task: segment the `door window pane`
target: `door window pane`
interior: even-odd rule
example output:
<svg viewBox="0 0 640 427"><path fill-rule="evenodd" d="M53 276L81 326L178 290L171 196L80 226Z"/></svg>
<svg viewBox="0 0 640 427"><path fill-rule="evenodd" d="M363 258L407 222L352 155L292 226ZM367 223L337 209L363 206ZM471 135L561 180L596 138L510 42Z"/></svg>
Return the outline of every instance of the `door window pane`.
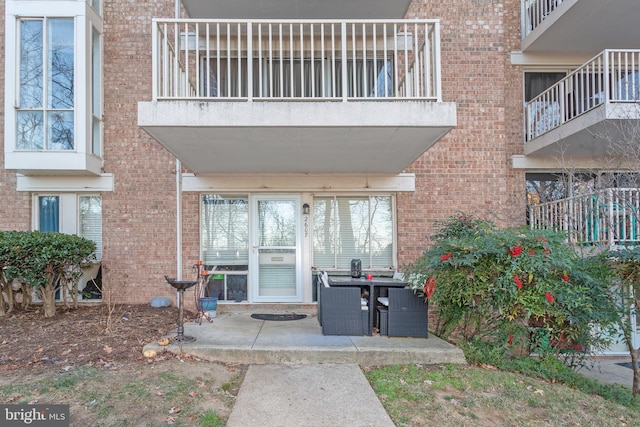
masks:
<svg viewBox="0 0 640 427"><path fill-rule="evenodd" d="M259 246L278 247L286 246L291 247L296 247L296 210L295 201L289 200L260 200L258 210L258 234Z"/></svg>
<svg viewBox="0 0 640 427"><path fill-rule="evenodd" d="M314 197L314 231L313 235L314 249L314 266L318 268L341 269L349 269L351 259L361 259L363 268L393 269L393 221L392 200L390 196L335 197Z"/></svg>
<svg viewBox="0 0 640 427"><path fill-rule="evenodd" d="M369 234L369 252L371 255L371 267L376 268L387 268L393 266L393 220L391 198L375 196L370 198L370 214L371 220Z"/></svg>

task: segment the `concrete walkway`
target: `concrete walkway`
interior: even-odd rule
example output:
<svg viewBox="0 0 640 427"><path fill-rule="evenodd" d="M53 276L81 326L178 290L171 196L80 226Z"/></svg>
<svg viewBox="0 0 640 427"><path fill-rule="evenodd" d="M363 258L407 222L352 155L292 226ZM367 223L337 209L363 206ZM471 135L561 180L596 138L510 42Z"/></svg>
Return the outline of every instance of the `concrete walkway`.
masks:
<svg viewBox="0 0 640 427"><path fill-rule="evenodd" d="M265 427L288 426L306 427L367 426L393 427L394 424L367 381L359 366L347 364L308 364L306 365L252 365L247 372L232 412L227 422L227 427Z"/></svg>
<svg viewBox="0 0 640 427"><path fill-rule="evenodd" d="M625 386L632 387L633 379L633 373L632 369L620 365L623 363L630 363L630 357L619 357L614 358L610 357L598 358L594 366L582 368L579 372L581 374L599 381L603 383L616 384L620 384Z"/></svg>

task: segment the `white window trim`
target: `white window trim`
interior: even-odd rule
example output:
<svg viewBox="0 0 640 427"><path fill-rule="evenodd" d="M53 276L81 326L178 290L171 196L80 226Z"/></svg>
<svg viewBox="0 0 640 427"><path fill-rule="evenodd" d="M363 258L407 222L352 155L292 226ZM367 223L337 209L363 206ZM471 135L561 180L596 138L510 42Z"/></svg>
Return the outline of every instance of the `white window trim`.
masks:
<svg viewBox="0 0 640 427"><path fill-rule="evenodd" d="M6 36L5 51L5 88L13 88L13 94L10 89L5 96L5 132L4 136L5 148L5 153L13 153L25 150L17 150L16 143L16 127L19 85L19 20L26 18L61 18L66 17L74 19L74 85L76 89L74 95L74 149L64 152L92 155L91 138L93 129L92 125L93 117L91 106L92 100L90 90L91 79L90 64L87 60L91 54L92 47L91 40L93 27L103 35L103 26L102 19L88 2L80 1L36 0L32 1L7 0L5 4L5 32ZM57 150L43 150L47 153Z"/></svg>

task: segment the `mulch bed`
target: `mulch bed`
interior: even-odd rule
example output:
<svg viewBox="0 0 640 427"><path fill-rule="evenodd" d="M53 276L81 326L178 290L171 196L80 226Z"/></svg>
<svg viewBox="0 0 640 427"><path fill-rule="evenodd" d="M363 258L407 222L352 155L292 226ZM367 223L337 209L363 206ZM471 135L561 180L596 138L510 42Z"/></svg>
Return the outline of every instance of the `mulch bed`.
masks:
<svg viewBox="0 0 640 427"><path fill-rule="evenodd" d="M26 311L15 311L5 318L0 318L0 371L27 370L32 373L49 369L53 367L63 368L86 365L109 367L115 364L144 359L141 352L145 344L172 333L177 327L178 310L176 307L154 308L147 305L116 305L110 315L107 305L82 305L76 309L58 307L57 313L53 318L45 319L39 306Z"/></svg>

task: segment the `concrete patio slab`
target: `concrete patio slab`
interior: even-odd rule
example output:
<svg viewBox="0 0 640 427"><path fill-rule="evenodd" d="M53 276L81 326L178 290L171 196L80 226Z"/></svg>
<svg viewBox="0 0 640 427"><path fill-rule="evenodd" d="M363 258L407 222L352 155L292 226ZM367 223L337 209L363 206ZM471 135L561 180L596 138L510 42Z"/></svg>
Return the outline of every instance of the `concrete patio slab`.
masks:
<svg viewBox="0 0 640 427"><path fill-rule="evenodd" d="M435 364L440 363L450 363L465 364L466 360L460 349L434 336L427 339L379 336L324 336L316 317L311 315L304 319L288 321L265 321L251 318L249 313L232 313L219 315L210 322L205 321L200 324L188 321L184 326L184 335L196 338L196 342L186 343L174 343L162 348L155 342L148 344L143 350L168 351L196 356L206 360L229 363L256 364L287 364L324 363L374 365L417 363Z"/></svg>

